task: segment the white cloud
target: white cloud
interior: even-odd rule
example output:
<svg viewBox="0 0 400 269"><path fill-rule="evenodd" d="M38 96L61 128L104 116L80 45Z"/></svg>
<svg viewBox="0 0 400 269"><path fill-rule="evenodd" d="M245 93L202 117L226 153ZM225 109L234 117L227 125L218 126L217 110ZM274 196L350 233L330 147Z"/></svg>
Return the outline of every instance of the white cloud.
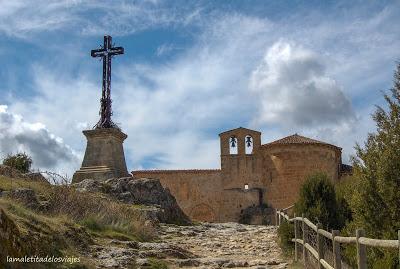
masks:
<svg viewBox="0 0 400 269"><path fill-rule="evenodd" d="M40 123L33 123L25 121L22 116L10 113L7 108L8 107L0 104L0 148L1 154L4 158L8 154L15 154L21 152L26 152L33 160L33 167L43 169L48 169L62 173L67 173L71 174L79 162L80 156L67 145L63 141L60 137L57 137L48 130L44 124Z"/></svg>
<svg viewBox="0 0 400 269"><path fill-rule="evenodd" d="M58 30L62 30L79 29L80 33L86 35L102 35L105 33L111 33L115 35L121 35L133 33L154 27L171 26L179 24L186 25L194 22L199 19L201 11L196 5L185 5L178 8L173 7L169 7L167 3L156 1L140 1L136 2L116 1L85 1L63 0L59 1L43 0L34 1L26 0L14 0L12 1L0 1L0 31L10 36L14 36L22 38L31 37L36 33L47 32Z"/></svg>
<svg viewBox="0 0 400 269"><path fill-rule="evenodd" d="M354 141L362 141L372 124L363 113L373 107L372 103L365 104L365 111L351 106L349 96L369 78L373 77L371 71L365 76L355 65L367 66L376 73L372 83L383 80L379 74L386 72L390 78L392 71L375 68L384 65L389 57L393 57L398 41L388 44L375 37L370 46L377 50L383 47L385 57L371 56L372 62L366 56L372 52L363 44L371 41L358 39L348 42L350 36L367 36L368 32L349 23L350 19L346 18L339 22L330 19L309 25L302 25L297 18L287 18L284 22L272 22L264 18L233 13L214 13L213 17L199 18L201 11L197 11L187 18L191 20L201 20L201 29L190 47L180 51L171 59L162 63L145 63L120 66L117 62L113 67L113 101L114 119L129 136L125 143L126 156L129 161L128 169L143 167L144 163L153 168L215 168L219 166L218 132L243 125L263 131L264 142L297 132L334 143L345 148L345 153L350 152ZM67 69L57 69L47 62L33 64L34 87L38 93L32 98L27 99L11 100L10 110L18 113L31 122L41 121L57 136L63 137L67 144L82 154L87 142L79 129L93 126L97 122L101 84L98 77L89 77L84 70L76 77ZM127 16L136 12L135 6L128 6L126 15L122 10L120 22L109 24L117 27L120 34L133 33L144 25L150 26L157 17L152 15L147 22L136 27L134 18ZM81 28L87 33L105 32L109 29L106 21L90 20ZM397 34L387 33L380 23L380 34L393 41ZM167 25L179 17L160 17ZM119 12L120 7L113 7L105 18ZM63 64L70 66L77 63L68 62L68 58L63 60ZM292 43L275 42L281 40L291 40ZM368 22L367 18L361 20L361 24ZM333 46L334 41L342 46ZM378 30L370 26L375 34Z"/></svg>
<svg viewBox="0 0 400 269"><path fill-rule="evenodd" d="M260 124L278 124L283 127L317 127L339 125L343 123L351 123L355 118L355 114L352 108L350 101L344 94L334 79L327 76L325 72L325 64L319 56L314 53L299 46L282 41L279 41L270 47L265 56L262 62L253 73L250 84L250 88L259 96L260 106L260 110L256 121Z"/></svg>

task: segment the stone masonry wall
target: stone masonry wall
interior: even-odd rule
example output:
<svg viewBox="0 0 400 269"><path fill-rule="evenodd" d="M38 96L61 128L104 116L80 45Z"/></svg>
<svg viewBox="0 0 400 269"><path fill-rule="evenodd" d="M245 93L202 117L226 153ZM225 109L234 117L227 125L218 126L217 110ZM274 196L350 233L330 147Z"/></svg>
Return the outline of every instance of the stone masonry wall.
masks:
<svg viewBox="0 0 400 269"><path fill-rule="evenodd" d="M332 147L317 145L280 145L263 149L263 156L264 161L263 170L263 178L266 179L266 198L269 205L275 208L285 208L295 203L298 197L300 188L308 175L315 172L326 172L330 178L336 182L338 179L340 159L340 151Z"/></svg>

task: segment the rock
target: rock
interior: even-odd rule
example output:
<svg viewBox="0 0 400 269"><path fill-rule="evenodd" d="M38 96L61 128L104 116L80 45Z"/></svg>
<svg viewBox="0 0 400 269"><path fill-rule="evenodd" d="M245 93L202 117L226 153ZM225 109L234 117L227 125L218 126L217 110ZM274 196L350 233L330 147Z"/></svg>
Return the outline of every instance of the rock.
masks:
<svg viewBox="0 0 400 269"><path fill-rule="evenodd" d="M86 179L73 185L78 191L85 192L102 192L122 202L130 204L145 205L153 206L150 212L145 212L149 214L149 220L154 213L156 217L160 222L171 223L186 225L191 223L188 217L184 213L178 205L174 196L170 193L168 189L164 189L158 179L146 179L148 178L135 179L131 177L123 177L125 178L111 179L104 181Z"/></svg>
<svg viewBox="0 0 400 269"><path fill-rule="evenodd" d="M9 194L8 195L9 197L16 200L20 202L26 206L33 209L39 209L40 205L35 193L34 190L27 188L18 188L14 190L11 190Z"/></svg>
<svg viewBox="0 0 400 269"><path fill-rule="evenodd" d="M77 191L82 192L104 192L104 184L100 181L92 179L85 179L77 183L73 184Z"/></svg>
<svg viewBox="0 0 400 269"><path fill-rule="evenodd" d="M50 185L49 181L39 172L33 172L29 173L23 174L23 178L27 180L38 182L42 182L43 183L48 184Z"/></svg>
<svg viewBox="0 0 400 269"><path fill-rule="evenodd" d="M196 259L183 259L185 260L181 260L177 262L178 266L181 267L198 267L200 265L200 261Z"/></svg>

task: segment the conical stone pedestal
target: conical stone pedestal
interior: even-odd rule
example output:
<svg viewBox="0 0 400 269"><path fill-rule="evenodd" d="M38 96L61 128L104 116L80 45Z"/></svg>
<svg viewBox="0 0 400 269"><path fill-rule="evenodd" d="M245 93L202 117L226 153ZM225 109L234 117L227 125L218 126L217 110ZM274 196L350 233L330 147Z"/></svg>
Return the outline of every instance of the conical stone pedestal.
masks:
<svg viewBox="0 0 400 269"><path fill-rule="evenodd" d="M123 142L128 136L116 128L101 128L103 129L85 130L83 132L87 139L87 146L81 168L75 172L71 183L76 183L89 178L99 180L105 180L111 178L117 178L129 176L126 165L123 147Z"/></svg>

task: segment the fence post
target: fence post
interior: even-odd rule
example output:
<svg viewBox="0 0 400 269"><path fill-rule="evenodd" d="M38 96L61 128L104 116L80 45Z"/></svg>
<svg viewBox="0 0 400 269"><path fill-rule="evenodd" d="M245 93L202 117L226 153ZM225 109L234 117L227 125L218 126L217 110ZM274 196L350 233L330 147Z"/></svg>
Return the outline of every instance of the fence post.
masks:
<svg viewBox="0 0 400 269"><path fill-rule="evenodd" d="M332 230L332 241L333 249L334 265L334 269L341 269L341 260L340 247L340 243L335 241L335 237L339 235L339 231L337 230Z"/></svg>
<svg viewBox="0 0 400 269"><path fill-rule="evenodd" d="M324 268L320 260L323 259L323 245L322 243L323 237L318 231L320 228L321 230L321 224L319 223L315 226L317 226L317 242L318 260L318 268L320 269L324 269Z"/></svg>
<svg viewBox="0 0 400 269"><path fill-rule="evenodd" d="M302 233L303 239L303 261L305 266L307 266L308 261L307 257L306 246L305 248L307 236L306 227L304 220L304 214L302 214L302 229L303 235Z"/></svg>
<svg viewBox="0 0 400 269"><path fill-rule="evenodd" d="M356 232L356 237L357 255L357 259L358 269L367 269L367 263L366 250L366 246L361 244L360 245L359 239L360 237L364 237L365 235L365 231L362 229L357 229Z"/></svg>
<svg viewBox="0 0 400 269"><path fill-rule="evenodd" d="M297 239L298 237L297 232L298 234L297 227L296 215L294 212L294 228L295 242L294 246L295 248L295 253L294 260L297 261L298 261L298 250Z"/></svg>

